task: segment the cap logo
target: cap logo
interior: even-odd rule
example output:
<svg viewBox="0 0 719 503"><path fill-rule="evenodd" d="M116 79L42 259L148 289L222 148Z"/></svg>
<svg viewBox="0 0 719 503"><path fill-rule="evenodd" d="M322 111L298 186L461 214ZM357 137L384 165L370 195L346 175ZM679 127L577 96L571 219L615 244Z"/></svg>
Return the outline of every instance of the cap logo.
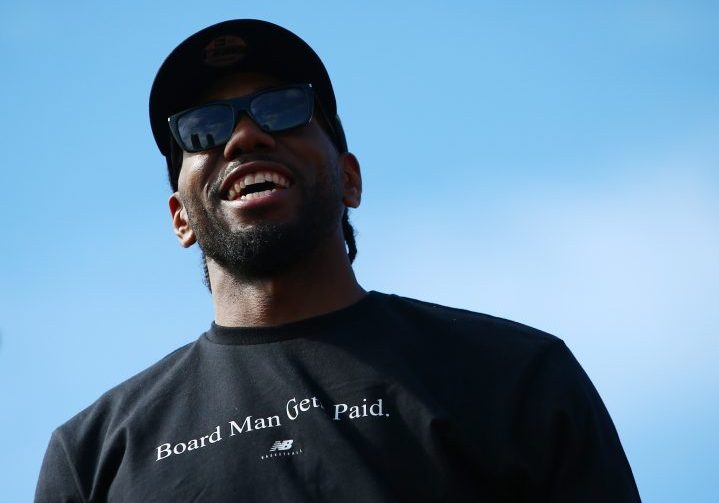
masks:
<svg viewBox="0 0 719 503"><path fill-rule="evenodd" d="M243 59L246 54L247 45L242 38L236 36L228 35L215 38L205 47L204 54L204 61L208 66L217 67L229 66Z"/></svg>

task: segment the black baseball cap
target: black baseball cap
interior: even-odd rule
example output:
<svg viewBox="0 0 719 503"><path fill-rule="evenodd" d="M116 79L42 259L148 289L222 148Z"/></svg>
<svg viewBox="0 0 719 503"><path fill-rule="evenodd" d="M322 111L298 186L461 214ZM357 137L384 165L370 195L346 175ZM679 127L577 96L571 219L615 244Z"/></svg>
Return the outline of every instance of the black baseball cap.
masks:
<svg viewBox="0 0 719 503"><path fill-rule="evenodd" d="M208 84L225 75L240 72L266 73L289 83L310 83L333 132L331 136L341 151L347 151L343 130L338 116L335 96L327 70L314 50L298 36L286 29L270 22L252 19L239 19L226 21L210 26L190 36L176 47L163 62L154 80L150 94L149 106L150 120L154 138L161 153L167 158L170 170L171 135L167 120L169 116L194 105L198 95Z"/></svg>

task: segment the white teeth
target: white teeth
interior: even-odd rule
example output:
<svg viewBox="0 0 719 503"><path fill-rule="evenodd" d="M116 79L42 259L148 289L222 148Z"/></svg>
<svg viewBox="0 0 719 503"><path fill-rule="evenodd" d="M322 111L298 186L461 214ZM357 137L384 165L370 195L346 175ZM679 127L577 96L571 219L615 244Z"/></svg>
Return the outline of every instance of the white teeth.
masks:
<svg viewBox="0 0 719 503"><path fill-rule="evenodd" d="M247 194L240 197L240 200L248 200L260 197L263 197L268 195L277 190L278 189L273 189L269 190L265 190L260 192Z"/></svg>
<svg viewBox="0 0 719 503"><path fill-rule="evenodd" d="M268 182L272 182L285 187L289 186L289 181L280 174L272 172L259 172L246 175L239 182L241 189L253 184Z"/></svg>
<svg viewBox="0 0 719 503"><path fill-rule="evenodd" d="M290 184L289 180L279 173L267 171L253 173L246 175L241 179L235 182L228 192L228 199L231 200L240 195L242 190L254 184L268 182L273 182L279 187L284 188L288 188ZM255 197L260 197L269 194L277 189L273 189L241 196L241 200L251 199Z"/></svg>

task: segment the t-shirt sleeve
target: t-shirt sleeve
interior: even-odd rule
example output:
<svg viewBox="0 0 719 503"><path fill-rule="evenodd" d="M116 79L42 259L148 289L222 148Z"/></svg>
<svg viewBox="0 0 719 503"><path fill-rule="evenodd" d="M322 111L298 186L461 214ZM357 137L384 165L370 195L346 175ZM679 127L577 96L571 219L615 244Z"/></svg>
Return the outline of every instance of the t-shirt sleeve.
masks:
<svg viewBox="0 0 719 503"><path fill-rule="evenodd" d="M60 434L55 430L50 440L41 468L35 495L35 503L80 503L85 501L78 488L77 475L70 461Z"/></svg>
<svg viewBox="0 0 719 503"><path fill-rule="evenodd" d="M535 466L534 475L547 501L554 503L576 502L591 503L595 502L632 503L641 501L630 467L611 418L595 388L587 375L564 343L558 340L542 354L528 378L527 389L531 390L526 397L525 426L521 429L528 435L527 439L535 451L534 461L541 466Z"/></svg>

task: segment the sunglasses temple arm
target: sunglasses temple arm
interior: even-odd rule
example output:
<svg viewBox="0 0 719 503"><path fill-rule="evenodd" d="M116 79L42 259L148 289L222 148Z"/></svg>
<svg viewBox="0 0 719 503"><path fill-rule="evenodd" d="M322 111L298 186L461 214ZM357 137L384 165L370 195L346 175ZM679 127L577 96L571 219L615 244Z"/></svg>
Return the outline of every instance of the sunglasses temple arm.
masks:
<svg viewBox="0 0 719 503"><path fill-rule="evenodd" d="M338 147L342 153L348 152L348 148L344 131L339 115L335 115L334 121L334 126L332 126L335 135L338 142Z"/></svg>

